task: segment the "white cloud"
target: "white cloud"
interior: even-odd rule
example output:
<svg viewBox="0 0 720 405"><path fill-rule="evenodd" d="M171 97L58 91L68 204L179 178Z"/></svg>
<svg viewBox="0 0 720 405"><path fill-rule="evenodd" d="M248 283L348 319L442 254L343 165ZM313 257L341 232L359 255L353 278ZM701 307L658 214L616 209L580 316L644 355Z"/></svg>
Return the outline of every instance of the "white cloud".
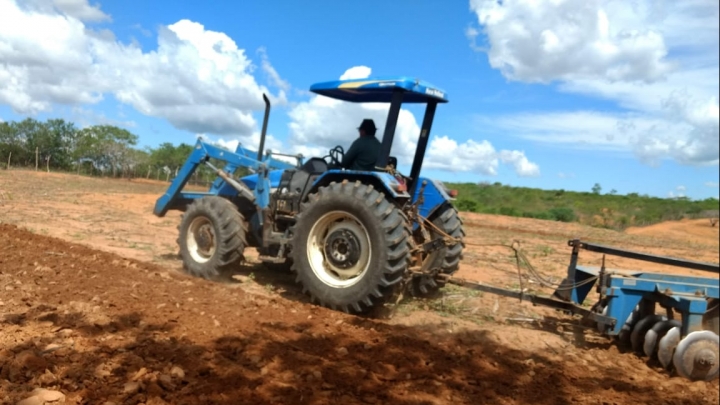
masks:
<svg viewBox="0 0 720 405"><path fill-rule="evenodd" d="M111 66L120 66L127 71L144 73L127 75L115 68L114 77L117 84L115 95L121 101L131 105L144 114L165 118L178 128L196 132L204 131L223 135L251 133L256 124L251 111L263 109L262 93L267 93L273 98L267 89L259 85L251 73L252 63L234 41L224 34L205 30L202 25L186 20L182 20L160 31L158 51L142 54L139 49L113 44L103 43L104 48L98 53ZM274 105L285 100L274 100Z"/></svg>
<svg viewBox="0 0 720 405"><path fill-rule="evenodd" d="M573 173L558 172L558 177L563 179L568 178L575 178L575 174Z"/></svg>
<svg viewBox="0 0 720 405"><path fill-rule="evenodd" d="M471 0L471 8L477 15L487 37L487 51L491 65L500 70L508 79L532 82L560 81L559 90L615 101L624 112L572 111L535 113L529 112L497 118L496 127L513 130L516 135L542 142L558 142L576 147L631 151L644 163L656 165L665 158L689 165L717 165L720 160L718 105L719 77L718 2L713 0L689 0L680 2L599 0L583 1L554 0L538 1L507 0L502 2ZM469 38L476 39L480 32L471 26L466 32Z"/></svg>
<svg viewBox="0 0 720 405"><path fill-rule="evenodd" d="M627 147L629 140L627 136L615 136L621 131L636 130L653 124L654 122L635 123L629 128L618 128L618 117L610 114L606 114L589 111L579 111L575 112L537 113L523 113L500 116L478 116L479 124L484 127L495 128L525 139L540 142L546 142L558 144L564 144L569 147L581 149L591 149L622 150Z"/></svg>
<svg viewBox="0 0 720 405"><path fill-rule="evenodd" d="M109 118L102 112L97 112L80 106L72 108L70 115L70 120L79 128L83 128L95 125L109 125L118 126L126 128L133 128L138 125L132 120L121 120ZM124 114L118 114L118 116L122 118Z"/></svg>
<svg viewBox="0 0 720 405"><path fill-rule="evenodd" d="M371 73L371 68L364 66L356 66L349 69L342 75L340 76L339 80L344 80L363 79L369 77Z"/></svg>
<svg viewBox="0 0 720 405"><path fill-rule="evenodd" d="M498 174L497 170L500 162L511 165L519 176L532 177L539 176L540 172L537 164L530 162L523 152L503 150L498 152L486 139L481 142L469 140L461 144L447 136L436 136L431 140L424 167L431 169L439 169L452 172L471 172L493 176Z"/></svg>
<svg viewBox="0 0 720 405"><path fill-rule="evenodd" d="M503 163L510 164L514 167L517 174L524 177L536 177L540 175L540 171L538 165L528 160L524 153L520 151L514 151L502 150L499 154L499 158Z"/></svg>
<svg viewBox="0 0 720 405"><path fill-rule="evenodd" d="M74 18L56 14L47 14L37 11L22 11L13 1L7 1L0 2L0 49L0 92L0 102L8 104L18 113L33 113L50 109L51 103L93 103L99 101L102 88L93 69L92 57L88 52L92 39L85 32L82 22Z"/></svg>
<svg viewBox="0 0 720 405"><path fill-rule="evenodd" d="M274 95L253 76L256 67L241 48L225 34L207 30L200 24L185 19L159 29L157 50L145 52L137 45L120 43L109 30L94 30L82 21L106 20L98 7L79 0L36 0L21 7L13 0L3 0L0 4L0 71L0 102L7 104L19 114L31 114L51 110L53 104L95 104L109 94L144 114L166 119L175 127L193 132L250 137L258 124L251 113L264 108L262 94L266 93L275 105L285 103L285 83L271 66L265 52L261 52L261 67L269 75L271 83L280 88L279 94Z"/></svg>
<svg viewBox="0 0 720 405"><path fill-rule="evenodd" d="M717 182L704 182L705 186L712 188L716 188L719 187L720 184Z"/></svg>
<svg viewBox="0 0 720 405"><path fill-rule="evenodd" d="M364 103L360 104L341 101L318 95L312 95L309 101L297 104L289 111L290 121L289 147L308 155L323 156L332 146L341 145L346 150L357 136L357 127L364 118L373 119L378 129L377 138L382 139L382 133L387 117L389 104ZM537 165L529 161L522 151L496 151L488 141L477 142L472 139L460 144L447 136L434 135L429 144L423 167L427 169L437 169L456 172L472 172L489 175L496 175L499 162L511 165L519 176L539 176L539 169ZM390 155L397 156L400 165L410 165L413 159L420 127L413 113L405 109L401 109ZM366 66L356 66L347 70L340 76L340 80L365 78L371 76L371 69Z"/></svg>
<svg viewBox="0 0 720 405"><path fill-rule="evenodd" d="M490 64L511 79L536 82L546 82L558 79L567 80L602 77L612 81L618 80L645 81L650 82L662 79L672 67L664 60L667 50L662 33L646 25L650 14L649 10L635 8L631 2L588 0L581 1L571 0L507 0L500 2L493 0L470 0L470 7L476 14L490 45L487 51ZM479 33L470 29L467 34L473 39Z"/></svg>
<svg viewBox="0 0 720 405"><path fill-rule="evenodd" d="M675 191L669 191L668 193L668 197L671 198L683 198L686 196L684 190L680 190L676 193Z"/></svg>
<svg viewBox="0 0 720 405"><path fill-rule="evenodd" d="M111 21L111 17L101 11L98 5L90 5L87 0L25 0L22 4L26 10L47 14L54 14L58 13L83 21L94 22Z"/></svg>
<svg viewBox="0 0 720 405"><path fill-rule="evenodd" d="M685 119L672 120L661 116L633 113L604 113L589 111L545 113L523 113L501 116L479 116L478 121L483 127L496 129L531 141L563 145L568 148L586 150L599 150L634 153L641 161L651 165L657 165L662 158L672 158L681 163L705 165L718 163L718 141L717 122L712 120L712 108L707 108L705 114L696 114L693 118L693 123ZM680 108L678 111L690 114L686 109Z"/></svg>
<svg viewBox="0 0 720 405"><path fill-rule="evenodd" d="M284 99L286 91L290 90L291 87L289 83L283 79L281 77L274 67L271 64L265 48L261 48L259 51L262 61L261 66L262 68L270 78L271 82L282 91L280 98Z"/></svg>

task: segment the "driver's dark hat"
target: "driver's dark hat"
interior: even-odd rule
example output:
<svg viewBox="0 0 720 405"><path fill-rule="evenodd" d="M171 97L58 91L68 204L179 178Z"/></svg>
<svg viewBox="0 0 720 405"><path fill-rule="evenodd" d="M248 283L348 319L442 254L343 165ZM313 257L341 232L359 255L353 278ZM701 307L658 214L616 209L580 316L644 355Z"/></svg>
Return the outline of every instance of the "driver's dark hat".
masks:
<svg viewBox="0 0 720 405"><path fill-rule="evenodd" d="M366 133L374 135L377 129L372 119L364 119L358 128L358 130L364 130Z"/></svg>

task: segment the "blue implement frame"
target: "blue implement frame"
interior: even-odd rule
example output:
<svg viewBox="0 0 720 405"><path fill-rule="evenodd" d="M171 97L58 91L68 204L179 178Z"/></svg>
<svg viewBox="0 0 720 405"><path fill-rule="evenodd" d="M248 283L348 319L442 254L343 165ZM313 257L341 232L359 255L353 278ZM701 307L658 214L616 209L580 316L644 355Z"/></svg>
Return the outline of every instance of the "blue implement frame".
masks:
<svg viewBox="0 0 720 405"><path fill-rule="evenodd" d="M567 277L555 293L557 297L581 305L597 280L597 291L606 303L603 313L616 321L612 325L604 324L608 335L617 336L621 331L624 324L637 307L646 313L654 313L656 305L666 308L669 320L674 316L674 312L679 312L681 316L681 336L702 329L702 321L708 305L708 299L719 299L720 281L717 277L705 277L638 271L623 271L607 269L603 266L599 268L582 266L577 265L579 250L584 249L590 251L672 266L720 274L720 265L648 254L626 250L576 240L569 240L568 245L573 248Z"/></svg>
<svg viewBox="0 0 720 405"><path fill-rule="evenodd" d="M647 254L589 243L575 239L567 242L572 250L568 274L551 298L509 290L451 277L440 276L445 282L495 294L527 300L535 304L559 309L569 313L580 315L600 326L603 333L612 336L618 336L625 323L636 308L647 314L655 312L655 306L659 305L665 309L671 320L676 312L680 314L681 322L681 336L703 329L703 316L709 310L708 306L709 300L720 300L720 280L716 277L705 277L638 271L625 271L606 269L604 265L598 268L578 265L578 254L580 249L697 270L720 274L720 265ZM591 309L582 306L594 287L599 294L598 303L604 303L604 307L600 308L596 305Z"/></svg>

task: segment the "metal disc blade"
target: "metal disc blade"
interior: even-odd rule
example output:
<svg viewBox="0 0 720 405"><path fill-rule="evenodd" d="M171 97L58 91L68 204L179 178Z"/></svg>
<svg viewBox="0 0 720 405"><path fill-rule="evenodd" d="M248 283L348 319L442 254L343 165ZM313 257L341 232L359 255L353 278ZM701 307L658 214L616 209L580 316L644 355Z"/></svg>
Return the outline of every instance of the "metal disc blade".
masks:
<svg viewBox="0 0 720 405"><path fill-rule="evenodd" d="M680 339L681 329L680 327L671 327L668 331L660 340L658 344L657 353L659 361L665 369L668 369L672 363L673 353Z"/></svg>
<svg viewBox="0 0 720 405"><path fill-rule="evenodd" d="M622 344L626 345L630 344L630 338L631 332L635 322L636 322L639 315L639 305L634 308L634 309L630 314L626 320L618 334L618 341Z"/></svg>
<svg viewBox="0 0 720 405"><path fill-rule="evenodd" d="M718 372L720 369L720 351L718 347L720 339L714 332L705 330L690 333L683 339L679 343L673 356L673 364L679 375L694 381L701 380L709 381L718 377Z"/></svg>
<svg viewBox="0 0 720 405"><path fill-rule="evenodd" d="M674 327L681 327L681 323L676 320L665 320L660 322L655 323L651 329L646 332L643 347L643 351L647 357L652 357L656 354L656 350L660 339L668 332L668 330Z"/></svg>
<svg viewBox="0 0 720 405"><path fill-rule="evenodd" d="M645 317L638 321L634 326L630 338L632 347L634 351L638 353L642 353L643 349L644 338L647 331L651 329L655 323L660 322L666 320L666 317L660 315L654 314Z"/></svg>
<svg viewBox="0 0 720 405"><path fill-rule="evenodd" d="M702 321L704 330L712 331L716 334L720 334L720 300L716 299L709 299L707 303L707 308L706 312L703 316Z"/></svg>

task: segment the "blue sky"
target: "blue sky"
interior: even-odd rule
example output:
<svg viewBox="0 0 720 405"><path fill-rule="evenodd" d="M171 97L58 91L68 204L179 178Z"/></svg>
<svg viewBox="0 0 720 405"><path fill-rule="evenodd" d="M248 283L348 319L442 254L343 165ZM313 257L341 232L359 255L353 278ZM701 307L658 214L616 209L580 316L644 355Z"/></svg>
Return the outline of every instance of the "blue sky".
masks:
<svg viewBox="0 0 720 405"><path fill-rule="evenodd" d="M273 102L267 146L274 150L316 155L339 143L347 148L361 119L369 116L382 126L387 106L358 106L328 101L306 92L312 83L346 77L409 75L431 82L449 93L450 103L439 107L423 174L449 181L491 182L548 189L588 191L598 182L606 192L647 194L662 197L718 198L718 4L717 0L657 1L482 1L222 1L174 1L0 0L0 120L60 117L85 125L108 123L122 126L139 135L142 146L155 146L162 142L191 143L200 135L233 148L239 142L254 148L262 122L262 91L268 92ZM393 153L399 157L402 167L408 170L423 113L412 107L401 115Z"/></svg>

